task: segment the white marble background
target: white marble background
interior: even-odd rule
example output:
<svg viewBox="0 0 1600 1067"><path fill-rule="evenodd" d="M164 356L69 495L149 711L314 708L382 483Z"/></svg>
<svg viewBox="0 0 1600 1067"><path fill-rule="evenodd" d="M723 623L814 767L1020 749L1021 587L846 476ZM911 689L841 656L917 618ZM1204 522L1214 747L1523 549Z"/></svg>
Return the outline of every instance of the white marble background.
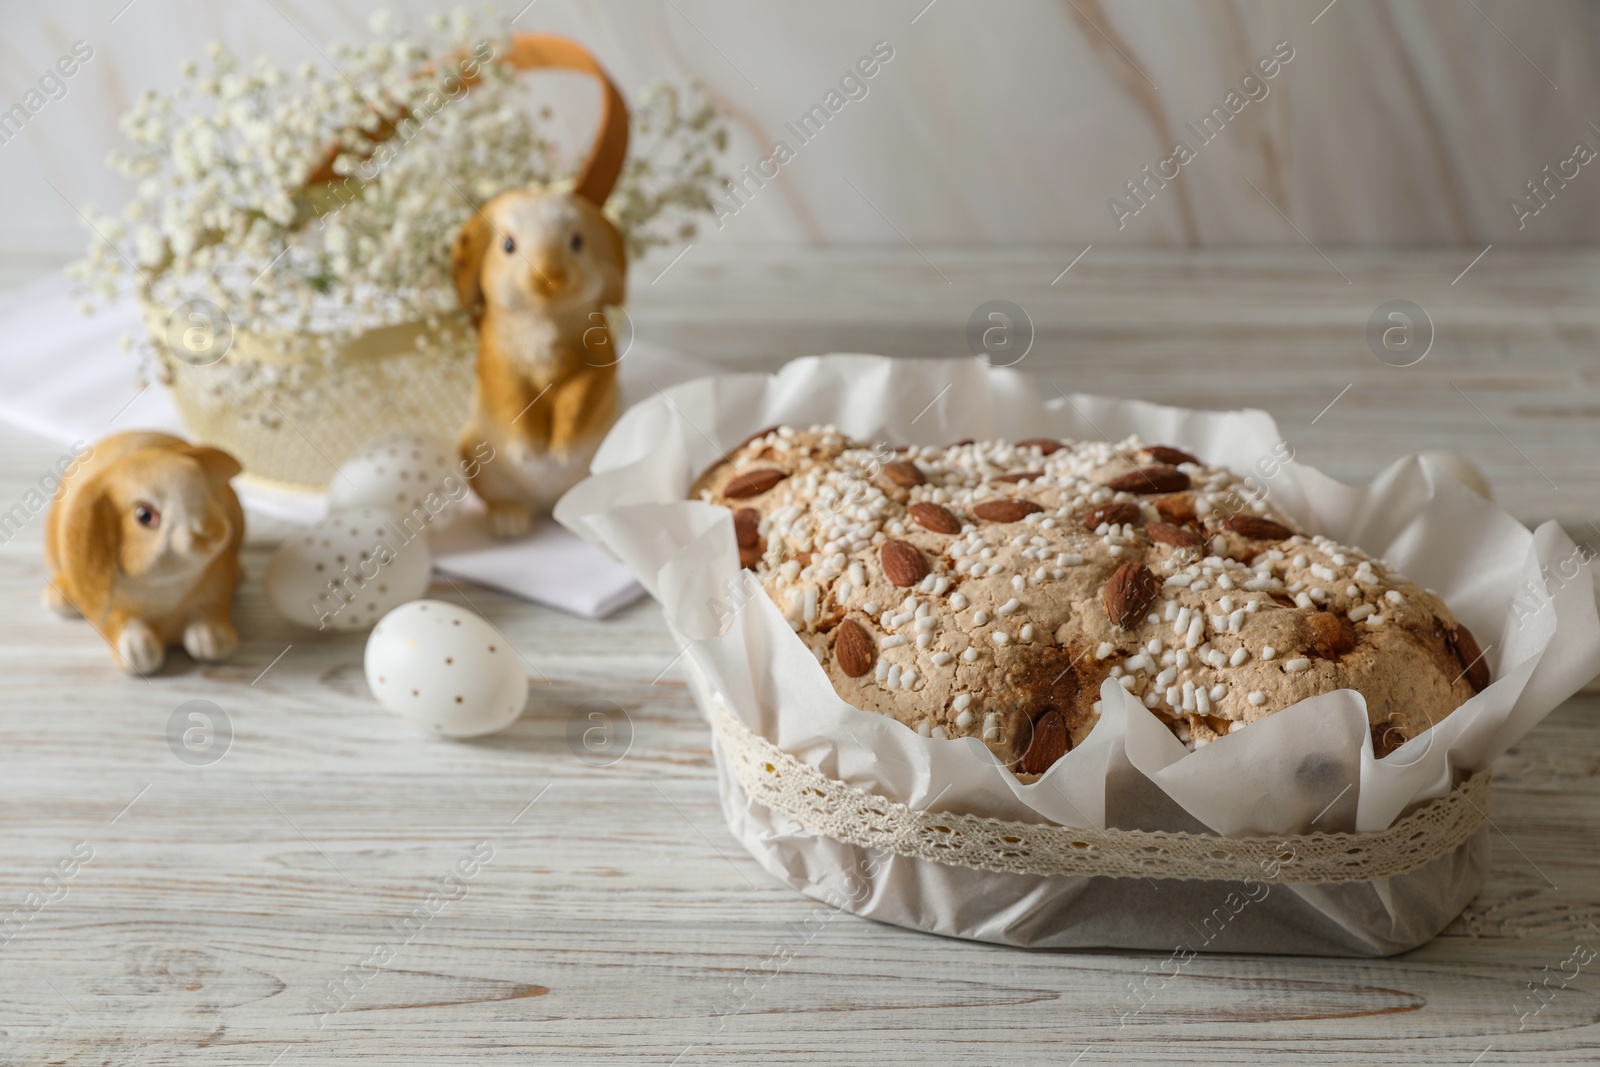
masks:
<svg viewBox="0 0 1600 1067"><path fill-rule="evenodd" d="M1600 240L1600 166L1585 167L1520 229L1508 202L1545 168L1568 158L1578 140L1600 149L1600 8L1588 0L1171 0L833 0L756 4L716 0L539 0L506 0L500 15L521 30L565 33L587 42L629 92L655 79L701 78L734 117L730 169L767 156L784 123L818 102L846 68L880 39L896 50L863 99L849 104L765 191L705 240L779 244L1052 245L1417 244L1565 244ZM219 38L243 53L321 62L311 43L364 37L369 6L349 0L60 0L0 0L0 109L9 108L76 39L91 42L96 56L0 152L0 251L71 253L84 241L74 205L115 206L124 192L102 160L118 138L114 119L141 89L174 85L178 63ZM1106 201L1141 169L1167 156L1185 121L1209 111L1278 41L1288 41L1295 57L1198 157L1119 230ZM590 101L581 80L553 89L578 112ZM387 5L408 19L445 4L406 2Z"/></svg>

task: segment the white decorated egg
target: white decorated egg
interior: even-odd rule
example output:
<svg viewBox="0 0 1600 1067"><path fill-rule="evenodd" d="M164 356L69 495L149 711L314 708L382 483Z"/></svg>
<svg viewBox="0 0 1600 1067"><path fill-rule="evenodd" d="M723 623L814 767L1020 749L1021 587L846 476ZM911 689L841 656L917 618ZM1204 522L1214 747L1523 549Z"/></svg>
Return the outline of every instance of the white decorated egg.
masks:
<svg viewBox="0 0 1600 1067"><path fill-rule="evenodd" d="M269 562L263 578L263 589L270 605L287 620L314 629L350 631L369 628L394 608L425 595L430 580L431 556L425 538L405 528L389 513L375 508L357 508L332 514L313 527L290 535Z"/></svg>
<svg viewBox="0 0 1600 1067"><path fill-rule="evenodd" d="M385 709L428 731L451 737L471 737L500 730L519 718L527 699L527 680L516 653L500 632L478 614L444 601L422 600L400 606L384 617L368 638L364 659L365 677L374 696Z"/></svg>
<svg viewBox="0 0 1600 1067"><path fill-rule="evenodd" d="M416 431L395 431L368 442L343 462L330 483L328 492L330 513L363 506L387 511L413 531L426 530L452 520L470 489L460 472L454 448L428 434Z"/></svg>

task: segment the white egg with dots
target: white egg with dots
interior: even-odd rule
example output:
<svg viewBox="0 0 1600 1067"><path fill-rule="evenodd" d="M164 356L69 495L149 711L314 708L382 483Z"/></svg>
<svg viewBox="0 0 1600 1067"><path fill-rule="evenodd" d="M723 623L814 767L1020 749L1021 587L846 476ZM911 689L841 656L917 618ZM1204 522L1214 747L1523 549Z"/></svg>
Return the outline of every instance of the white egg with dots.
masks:
<svg viewBox="0 0 1600 1067"><path fill-rule="evenodd" d="M287 620L312 629L348 631L369 628L395 607L425 595L431 576L431 556L425 539L402 526L385 510L359 508L333 514L309 529L288 536L267 565L262 586L269 604Z"/></svg>
<svg viewBox="0 0 1600 1067"><path fill-rule="evenodd" d="M364 659L365 677L375 698L385 709L431 733L452 737L473 737L503 729L519 717L527 700L527 679L517 655L501 633L479 615L450 603L434 600L419 600L397 608L383 618L368 639Z"/></svg>
<svg viewBox="0 0 1600 1067"><path fill-rule="evenodd" d="M367 442L340 465L328 488L330 513L361 506L384 510L399 518L413 517L412 526L424 528L449 521L457 512L469 489L461 475L455 449L430 434L410 430L393 432Z"/></svg>

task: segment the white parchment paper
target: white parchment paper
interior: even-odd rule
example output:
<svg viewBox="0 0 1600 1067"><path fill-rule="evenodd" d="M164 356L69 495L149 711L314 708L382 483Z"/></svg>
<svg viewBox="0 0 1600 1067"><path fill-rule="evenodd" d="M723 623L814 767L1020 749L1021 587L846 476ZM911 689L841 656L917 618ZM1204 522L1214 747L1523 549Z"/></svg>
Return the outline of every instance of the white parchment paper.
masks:
<svg viewBox="0 0 1600 1067"><path fill-rule="evenodd" d="M730 375L685 382L629 409L604 442L588 478L558 503L556 518L625 562L657 600L681 641L703 699L721 699L746 725L831 776L915 807L1069 825L1272 834L1383 829L1414 805L1448 792L1458 771L1483 769L1600 669L1600 616L1576 547L1553 520L1532 531L1417 456L1399 460L1366 486L1348 486L1296 462L1258 467L1258 461L1283 452L1278 427L1263 411L1205 412L1076 394L1044 394L1026 375L965 360L896 360L856 354L797 359L775 375ZM1271 504L1306 529L1361 548L1441 595L1484 647L1494 684L1384 760L1374 759L1363 699L1351 689L1310 698L1191 754L1144 706L1114 683L1103 687L1103 716L1088 738L1035 783L1022 785L977 739L928 740L887 717L857 709L837 697L826 675L777 610L740 569L728 511L685 499L695 477L751 433L769 425L821 423L864 441L942 445L965 437L1119 439L1134 433L1242 472L1276 470L1260 480ZM918 914L878 916L930 929L1015 943L1130 943L1028 938L1014 916L973 914L972 901L924 899ZM801 870L771 852L776 838L794 839L786 820L755 820L730 806L730 823L770 869L817 896L822 870ZM1300 886L1294 896L1341 926L1356 921L1319 897L1349 895ZM1406 917L1388 914L1390 934L1356 950L1391 951L1439 918L1393 933ZM1439 869L1482 873L1481 848ZM870 900L888 892L896 862L879 867ZM1378 910L1400 908L1400 895L1377 888ZM974 888L1012 877L967 871ZM1412 895L1443 892L1420 882Z"/></svg>

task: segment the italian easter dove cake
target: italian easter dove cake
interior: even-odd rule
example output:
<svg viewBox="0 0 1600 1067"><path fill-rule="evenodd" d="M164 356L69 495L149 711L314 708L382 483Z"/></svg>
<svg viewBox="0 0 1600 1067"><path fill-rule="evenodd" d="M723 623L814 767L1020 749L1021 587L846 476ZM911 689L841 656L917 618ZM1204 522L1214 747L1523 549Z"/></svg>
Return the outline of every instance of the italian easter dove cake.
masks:
<svg viewBox="0 0 1600 1067"><path fill-rule="evenodd" d="M1032 780L1087 737L1099 718L1101 683L1113 678L1193 750L1316 694L1351 688L1365 697L1375 753L1380 758L1434 724L1490 683L1488 667L1474 638L1438 597L1356 548L1300 533L1233 472L1174 448L1144 442L988 441L896 449L851 440L829 427L783 427L756 434L696 481L692 496L731 509L741 558L825 670L839 695L857 707L891 717L927 738L977 737L1023 780Z"/></svg>

